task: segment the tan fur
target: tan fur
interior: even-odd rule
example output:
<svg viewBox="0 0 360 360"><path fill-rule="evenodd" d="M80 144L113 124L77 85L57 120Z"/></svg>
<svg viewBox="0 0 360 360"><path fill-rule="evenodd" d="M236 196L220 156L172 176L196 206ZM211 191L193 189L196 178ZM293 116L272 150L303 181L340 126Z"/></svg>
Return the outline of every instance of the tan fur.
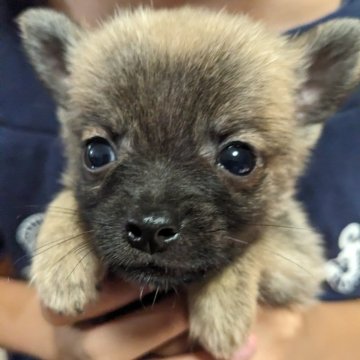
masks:
<svg viewBox="0 0 360 360"><path fill-rule="evenodd" d="M281 230L277 227L270 227L260 240L250 248L246 255L234 263L210 281L192 287L189 293L189 303L191 324L190 331L192 338L201 340L202 344L220 358L228 358L235 349L247 339L255 314L257 300L268 305L283 306L287 303L291 305L304 308L315 301L314 296L319 290L319 281L325 277L322 249L320 239L310 229L301 210L294 204L288 204L293 207L291 214L295 217L294 224L298 225L298 231L294 228Z"/></svg>
<svg viewBox="0 0 360 360"><path fill-rule="evenodd" d="M220 46L230 53L238 54L238 64L234 64L234 79L238 76L235 66L242 71L241 85L249 84L246 95L250 99L240 110L244 118L255 115L261 118L278 120L276 124L270 124L278 127L279 137L284 131L283 123L293 112L293 93L301 80L294 77L294 70L301 58L301 48L287 46L285 38L276 37L259 23L255 23L246 17L235 17L225 13L214 13L204 10L195 10L191 8L184 8L175 12L165 10L149 16L147 10L121 15L95 32L91 32L91 42L85 35L84 40L74 50L72 54L75 60L71 65L72 79L73 85L71 89L72 99L80 109L89 107L89 97L93 97L94 82L103 79L103 87L108 87L110 73L102 66L110 54L115 53L118 48L127 49L129 44L139 49L139 53L145 53L153 48L157 48L158 54L149 53L149 60L155 56L161 58L162 53L174 59L191 57L196 63L197 59L192 55L203 53L206 59L198 58L199 64L204 61L210 65L215 61L217 52ZM232 109L230 104L222 104L229 114L240 111L238 107ZM266 130L270 123L264 122L261 126ZM115 55L111 61L115 64L122 59L117 60ZM93 74L92 69L97 69L100 73ZM213 49L212 56L208 52L209 47ZM126 50L120 56L126 58ZM256 114L251 113L256 107ZM219 120L219 127L223 126ZM101 105L106 105L106 100ZM170 32L165 30L171 28ZM91 74L95 75L92 79Z"/></svg>
<svg viewBox="0 0 360 360"><path fill-rule="evenodd" d="M97 291L96 287L102 276L100 265L88 244L86 234L82 228L76 216L77 205L71 191L63 191L51 202L38 236L34 260L31 269L31 282L36 288L44 304L57 312L65 314L74 314L82 311L88 303L97 300ZM61 216L62 211L75 211L73 216L66 215Z"/></svg>
<svg viewBox="0 0 360 360"><path fill-rule="evenodd" d="M130 111L118 103L117 91L129 87L125 69L133 69L132 77L136 77L136 70L131 68L137 60L152 76L156 85L156 66L166 60L171 64L182 58L190 63L183 71L193 71L190 65L207 70L216 79L222 80L221 64L226 62L231 74L223 88L214 83L214 102L229 91L237 101L224 99L211 115L216 135L231 132L233 140L241 140L253 145L259 153L257 168L247 178L240 180L219 171L219 177L236 194L253 189L265 178L255 200L265 204L267 211L259 238L250 244L243 255L212 277L189 287L190 336L217 357L228 359L248 336L258 301L275 306L304 306L313 302L322 279L324 262L320 237L311 229L301 208L293 198L296 179L301 174L311 145L315 143L320 127L317 123L324 120L336 105L359 79L359 65L354 66L340 86L335 82L334 89L344 89L341 93L332 95L330 86L314 95L326 97L323 108L313 110L306 93L299 95L306 85L310 87L314 85L308 78L311 70L311 57L318 51L317 47L332 39L331 25L325 25L299 40L293 40L273 34L262 26L242 16L238 17L224 13L216 14L204 10L186 8L174 11L162 11L140 10L118 15L95 31L81 30L67 22L67 28L74 27L63 65L66 69L61 86L66 88L66 94L55 92L60 104L59 116L63 124L63 135L67 148L68 166L64 175L65 190L51 203L38 239L37 251L32 268L32 280L46 305L65 314L73 314L84 309L86 303L96 300L96 286L102 275L102 269L92 250L77 216L59 216L51 209L60 208L76 213L77 207L75 192L79 176L77 158L81 157L77 136L83 139L100 131L95 124L81 123L81 115L97 112L108 129L119 132ZM42 22L60 16L41 11L20 20L28 53L43 78L48 78L49 68L38 66L36 34ZM159 131L166 126L158 115L168 103L167 96L149 116L151 128ZM141 79L137 83L137 106L153 101ZM350 21L332 27L340 34L346 34L359 27L358 23ZM203 157L213 162L215 149L211 145L201 144ZM131 129L134 133L144 131L140 119L134 119ZM180 135L170 128L166 134L172 139ZM121 153L133 146L125 140ZM57 239L62 239L60 246L50 247ZM234 238L235 243L243 244L246 239ZM304 127L312 118L316 124ZM62 103L66 97L68 102L70 110ZM94 195L100 186L90 189ZM357 62L359 55L351 54ZM115 169L109 166L108 175ZM130 108L135 105L130 97ZM73 236L71 241L62 240ZM46 247L52 251L42 251Z"/></svg>
<svg viewBox="0 0 360 360"><path fill-rule="evenodd" d="M291 213L294 218L292 224L298 227L280 229L276 226L270 227L260 240L249 249L245 255L214 277L201 284L192 285L189 290L190 336L218 357L228 359L234 351L246 340L255 315L257 301L276 306L283 306L286 302L294 306L309 306L314 300L314 295L318 292L319 281L324 278L323 256L320 239L310 228L300 208L294 203L289 203L293 208ZM76 202L70 191L63 191L50 205L38 239L38 253L32 267L32 280L45 304L56 311L64 314L73 315L82 311L85 305L96 300L97 295L96 286L101 274L99 263L94 256L86 257L86 261L82 260L84 254L91 252L91 248L87 244L86 235L82 231L76 217L59 217L52 209L64 209L76 211ZM74 238L70 243L66 241L60 246L55 246L54 250L42 252L43 246L49 245L59 237L62 241L69 236ZM71 250L81 246L81 251L74 254Z"/></svg>

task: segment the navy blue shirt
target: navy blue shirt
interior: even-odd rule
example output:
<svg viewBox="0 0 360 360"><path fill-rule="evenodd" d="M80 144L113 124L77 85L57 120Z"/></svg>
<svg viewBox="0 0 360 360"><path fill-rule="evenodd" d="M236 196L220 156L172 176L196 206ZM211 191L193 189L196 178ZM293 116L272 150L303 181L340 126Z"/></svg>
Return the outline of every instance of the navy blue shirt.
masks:
<svg viewBox="0 0 360 360"><path fill-rule="evenodd" d="M16 26L13 21L13 16L5 2L0 2L0 209L0 237L2 246L0 252L10 254L15 264L16 270L19 276L25 276L24 270L29 263L29 257L25 254L30 251L45 205L49 202L60 187L58 180L63 166L62 149L58 136L58 125L55 115L55 105L47 92L37 78L22 52ZM323 300L336 300L356 298L360 296L360 118L360 88L353 94L339 112L329 120L315 149L308 169L304 177L300 180L298 196L305 206L313 226L325 237L328 260L328 279ZM340 9L324 18L295 30L303 31L320 22L341 17L360 17L360 0L346 0Z"/></svg>
<svg viewBox="0 0 360 360"><path fill-rule="evenodd" d="M3 252L10 254L15 262L16 270L20 274L23 267L28 263L29 259L24 256L24 249L16 239L16 232L22 221L31 215L42 211L46 203L50 201L53 195L59 188L58 181L63 162L61 145L57 135L58 131L58 123L55 116L55 106L48 92L42 85L25 57L21 47L16 26L12 18L11 13L5 2L0 2L0 165L2 169L0 173L0 234L4 248Z"/></svg>

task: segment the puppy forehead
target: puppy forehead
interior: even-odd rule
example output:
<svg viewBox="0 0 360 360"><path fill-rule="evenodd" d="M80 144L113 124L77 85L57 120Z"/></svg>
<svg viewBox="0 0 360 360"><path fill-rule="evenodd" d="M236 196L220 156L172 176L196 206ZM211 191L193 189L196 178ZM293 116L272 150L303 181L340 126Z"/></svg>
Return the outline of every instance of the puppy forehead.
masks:
<svg viewBox="0 0 360 360"><path fill-rule="evenodd" d="M118 17L99 30L88 34L74 53L71 97L74 104L83 112L88 114L97 121L120 132L132 127L142 132L169 130L174 133L191 128L196 133L213 126L221 130L259 129L269 134L273 128L284 132L289 126L289 116L292 111L292 92L295 86L294 71L296 56L287 49L284 40L269 33L246 18L212 14L207 12L185 9L171 12L155 12L143 10Z"/></svg>

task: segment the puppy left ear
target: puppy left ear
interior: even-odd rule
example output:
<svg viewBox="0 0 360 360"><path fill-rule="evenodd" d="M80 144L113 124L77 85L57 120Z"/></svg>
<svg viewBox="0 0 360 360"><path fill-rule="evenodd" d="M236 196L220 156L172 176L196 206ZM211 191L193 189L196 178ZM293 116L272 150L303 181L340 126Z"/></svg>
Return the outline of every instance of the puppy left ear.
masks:
<svg viewBox="0 0 360 360"><path fill-rule="evenodd" d="M17 20L20 28L24 48L34 68L47 87L51 90L59 105L63 105L66 103L68 90L68 80L70 73L70 56L71 51L76 45L81 35L81 31L77 25L64 15L48 9L30 9L21 14Z"/></svg>
<svg viewBox="0 0 360 360"><path fill-rule="evenodd" d="M351 92L360 81L360 21L355 19L344 19L340 20L334 20L318 26L311 30L299 36L294 36L290 40L296 47L301 49L304 57L304 61L303 66L299 69L301 82L297 95L297 115L298 121L305 125L313 125L322 123L337 110L341 103Z"/></svg>

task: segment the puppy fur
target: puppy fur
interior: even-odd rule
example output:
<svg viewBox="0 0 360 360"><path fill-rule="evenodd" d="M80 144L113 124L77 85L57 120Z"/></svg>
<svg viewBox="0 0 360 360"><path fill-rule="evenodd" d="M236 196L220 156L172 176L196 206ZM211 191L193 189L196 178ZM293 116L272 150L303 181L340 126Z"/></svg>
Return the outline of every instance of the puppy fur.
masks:
<svg viewBox="0 0 360 360"><path fill-rule="evenodd" d="M359 81L360 21L347 19L330 22L298 36L280 36L245 17L211 12L204 9L183 8L157 11L145 9L120 13L96 29L81 29L64 16L49 10L29 10L19 20L25 49L33 65L58 102L68 163L63 179L64 189L50 205L38 239L38 250L32 268L32 281L46 305L62 313L72 314L80 311L97 296L96 286L108 270L130 281L163 289L185 287L188 293L190 318L190 336L217 357L227 359L246 339L255 314L257 301L274 306L308 305L314 300L323 278L324 261L320 237L311 228L301 207L294 197L297 179L303 172L309 152L321 130L323 123ZM126 240L126 224L129 218L158 212L165 209L175 215L181 225L180 238L160 253L145 253L131 247ZM217 164L218 155L222 148L234 140L249 143L256 156L256 168L247 176L235 176ZM115 148L116 160L99 172L89 172L84 165L84 143L94 136L106 138ZM58 209L66 209L68 215L59 213Z"/></svg>

